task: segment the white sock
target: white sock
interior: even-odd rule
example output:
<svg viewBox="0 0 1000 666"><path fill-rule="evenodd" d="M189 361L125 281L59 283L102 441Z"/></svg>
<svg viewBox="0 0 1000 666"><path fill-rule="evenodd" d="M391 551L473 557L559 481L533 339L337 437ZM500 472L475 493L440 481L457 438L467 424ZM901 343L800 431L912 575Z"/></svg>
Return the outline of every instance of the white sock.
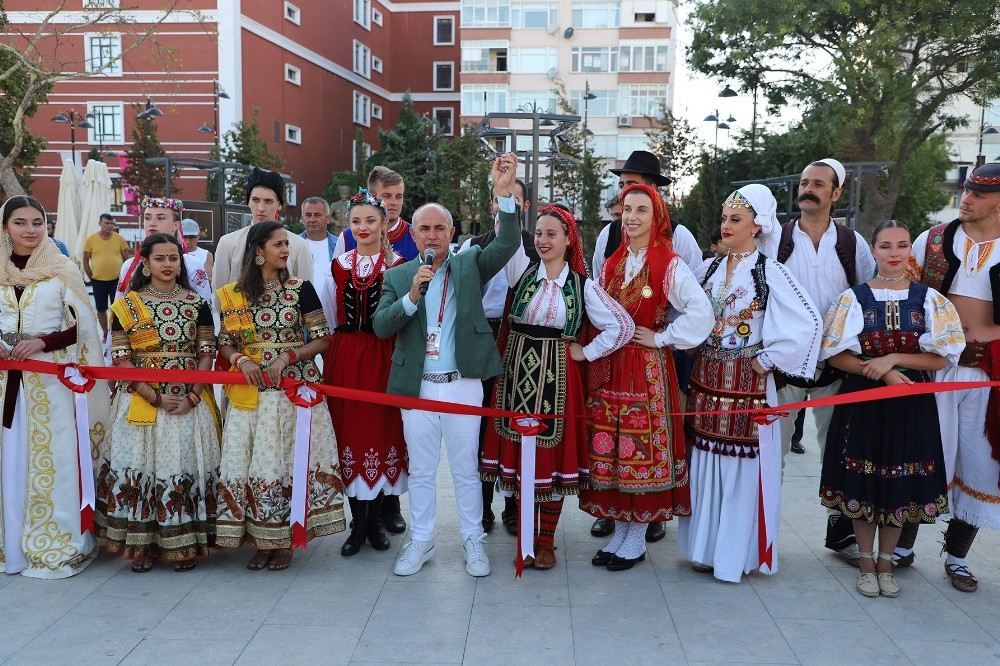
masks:
<svg viewBox="0 0 1000 666"><path fill-rule="evenodd" d="M914 552L912 548L903 548L897 546L894 550L894 555L899 558L908 556Z"/></svg>
<svg viewBox="0 0 1000 666"><path fill-rule="evenodd" d="M616 554L617 552L625 541L628 530L629 523L620 521L614 521L614 531L610 541L602 550L608 553Z"/></svg>
<svg viewBox="0 0 1000 666"><path fill-rule="evenodd" d="M968 567L968 564L966 558L959 558L948 553L946 560L947 565L962 566Z"/></svg>
<svg viewBox="0 0 1000 666"><path fill-rule="evenodd" d="M646 549L645 535L647 527L647 523L637 523L633 522L628 524L628 532L622 547L615 553L620 557L626 559L635 559L644 553Z"/></svg>

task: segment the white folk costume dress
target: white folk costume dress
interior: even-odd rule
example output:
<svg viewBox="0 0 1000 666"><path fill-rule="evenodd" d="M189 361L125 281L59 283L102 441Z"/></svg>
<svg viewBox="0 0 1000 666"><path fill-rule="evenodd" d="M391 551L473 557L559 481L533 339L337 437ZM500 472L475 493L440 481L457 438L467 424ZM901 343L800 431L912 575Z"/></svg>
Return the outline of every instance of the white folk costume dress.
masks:
<svg viewBox="0 0 1000 666"><path fill-rule="evenodd" d="M296 418L296 407L280 387L257 388L249 385L231 385L226 388L229 404L224 424L218 496L217 543L220 547L238 547L245 543L259 550L291 548L292 531L290 524ZM305 339L313 340L330 334L319 299L309 281L289 277L284 283L266 291L257 301L249 303L233 282L219 290L222 324L218 344L241 350L264 370L285 350L300 347ZM336 440L328 408L324 400L312 408L306 496L306 539L344 531L343 484L340 472ZM294 380L318 383L321 376L312 358L288 366L282 375Z"/></svg>
<svg viewBox="0 0 1000 666"><path fill-rule="evenodd" d="M932 393L835 406L823 460L820 493L822 505L838 510L849 517L888 527L901 527L907 523L933 523L938 515L947 513L947 483L936 403ZM941 293L917 283L903 289L873 289L866 283L845 291L826 314L821 360L849 351L864 358L876 358L895 353L910 354L929 352L946 358L949 366L955 366L965 345L961 322L953 305ZM847 393L886 385L881 381L850 373L843 380L839 393ZM908 369L899 370L914 382L930 382L932 373Z"/></svg>
<svg viewBox="0 0 1000 666"><path fill-rule="evenodd" d="M567 495L576 495L589 477L588 439L584 420L575 417L585 414L584 392L580 367L569 357L569 344L576 340L586 319L596 330L596 336L582 348L588 361L607 356L624 346L634 336L634 324L626 311L592 280L571 270L567 263L555 279L548 279L544 263L531 261L520 247L505 269L508 283L514 285L513 300L501 333L504 372L497 378L492 404L497 409L539 414L567 414L569 418L547 422L537 435L534 468L534 501L540 503L556 501ZM481 473L484 481L498 480L502 491L518 494L521 468L521 434L504 418L490 419L481 460Z"/></svg>
<svg viewBox="0 0 1000 666"><path fill-rule="evenodd" d="M214 541L221 426L211 386L202 390L200 403L182 415L174 415L155 407L130 388L128 382L120 382L112 407L111 447L98 473L98 523L108 551L133 560L153 558L168 562L180 562L207 555L210 543ZM192 291L184 290L169 300L151 299L147 292L130 291L112 305L111 354L114 364L126 360L137 368L173 370L197 370L201 356L215 357L216 343L209 303ZM174 383L151 384L162 396L187 397L193 384Z"/></svg>
<svg viewBox="0 0 1000 666"><path fill-rule="evenodd" d="M726 281L726 257L706 261L697 273L715 312L716 323L708 339L699 347L691 379L687 409L692 412L758 408L776 401L772 376L760 377L750 366L754 357L767 370L777 369L794 377L812 378L821 343L822 321L807 295L783 266L755 251L737 263L730 280ZM715 578L738 583L742 575L759 568L766 573L777 572L777 530L780 513L780 441L771 424L767 444L759 441L758 424L747 413L692 416L687 423L692 438L691 465L691 516L679 523L678 541L681 552L691 561L714 567ZM767 527L767 538L759 538Z"/></svg>
<svg viewBox="0 0 1000 666"><path fill-rule="evenodd" d="M974 526L1000 530L1000 400L1000 389L981 388L935 394L941 426L944 457L950 491L949 503L953 515ZM924 231L913 243L911 262L915 263L920 282L944 293L958 295L993 303L996 314L1000 293L993 285L999 282L1000 264L1000 240L975 243L964 231L959 220ZM936 372L935 380L939 382L974 382L1000 379L1000 340L988 344L984 360L976 367L960 365L950 366ZM949 253L957 265L952 267L948 258ZM946 252L944 246L950 240L950 252Z"/></svg>
<svg viewBox="0 0 1000 666"><path fill-rule="evenodd" d="M336 313L329 347L324 358L325 382L330 385L385 393L387 387L395 338L381 340L373 332L372 319L381 295L383 272L404 261L394 253L387 263L382 257L358 256L355 248L332 260L332 299ZM408 463L400 410L394 407L329 397L328 402L336 434L346 495L361 500L373 500L382 492L388 495L400 495L406 492Z"/></svg>
<svg viewBox="0 0 1000 666"><path fill-rule="evenodd" d="M95 540L91 532L81 533L81 484L75 413L74 394L55 375L0 370L0 402L4 407L4 421L0 436L0 502L3 516L0 525L0 572L44 579L66 578L82 571L95 557ZM20 339L43 338L47 348L32 356L32 360L89 365L103 365L100 330L78 268L51 243L42 242L29 257L12 257L9 243L0 243L0 333L10 348ZM107 384L99 381L88 394L90 448L94 459L106 447L109 400Z"/></svg>

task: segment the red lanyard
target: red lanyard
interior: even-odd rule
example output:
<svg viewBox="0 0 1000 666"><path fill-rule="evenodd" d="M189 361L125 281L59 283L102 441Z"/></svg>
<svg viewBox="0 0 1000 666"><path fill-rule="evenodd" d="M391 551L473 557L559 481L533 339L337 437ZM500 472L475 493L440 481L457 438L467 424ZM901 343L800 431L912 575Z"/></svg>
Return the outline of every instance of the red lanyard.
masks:
<svg viewBox="0 0 1000 666"><path fill-rule="evenodd" d="M445 276L443 280L441 302L439 311L437 324L439 328L441 327L443 320L445 309L448 284L450 275L450 271L446 269Z"/></svg>

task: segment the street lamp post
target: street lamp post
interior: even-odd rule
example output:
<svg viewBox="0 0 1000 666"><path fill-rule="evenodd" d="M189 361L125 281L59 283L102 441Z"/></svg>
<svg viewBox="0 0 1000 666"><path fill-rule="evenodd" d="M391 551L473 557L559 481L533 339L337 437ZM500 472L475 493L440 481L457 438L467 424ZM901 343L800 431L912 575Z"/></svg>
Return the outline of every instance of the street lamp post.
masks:
<svg viewBox="0 0 1000 666"><path fill-rule="evenodd" d="M717 109L715 112L704 119L705 122L713 122L715 126L712 177L712 192L713 206L717 195L717 179L718 157L718 133L720 129L730 130L730 125L724 121L720 121L720 114Z"/></svg>
<svg viewBox="0 0 1000 666"><path fill-rule="evenodd" d="M584 137L584 154L586 155L588 151L588 125L589 105L589 101L596 99L598 97L590 91L589 80L585 82L585 93L583 97L584 107L583 133Z"/></svg>
<svg viewBox="0 0 1000 666"><path fill-rule="evenodd" d="M983 153L983 137L986 135L992 135L1000 133L1000 131L995 127L986 125L985 120L985 105L981 109L981 117L979 127L979 140L976 161L976 167L978 167L985 163L985 156Z"/></svg>
<svg viewBox="0 0 1000 666"><path fill-rule="evenodd" d="M74 109L70 109L52 117L51 121L62 124L68 124L70 128L71 150L71 156L73 164L76 165L76 149L75 151L76 138L75 134L76 128L89 129L94 127L84 116Z"/></svg>
<svg viewBox="0 0 1000 666"><path fill-rule="evenodd" d="M197 132L208 134L213 134L214 138L216 153L220 152L220 128L219 113L220 99L230 99L230 97L221 87L217 79L213 83L213 112L214 124L210 126L205 122L198 128Z"/></svg>

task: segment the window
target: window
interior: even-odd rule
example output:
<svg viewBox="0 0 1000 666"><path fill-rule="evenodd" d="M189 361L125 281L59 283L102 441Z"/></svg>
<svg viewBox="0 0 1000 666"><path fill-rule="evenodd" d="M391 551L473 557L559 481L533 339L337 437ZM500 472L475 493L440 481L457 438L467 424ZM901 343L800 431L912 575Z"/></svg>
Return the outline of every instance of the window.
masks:
<svg viewBox="0 0 1000 666"><path fill-rule="evenodd" d="M454 133L454 109L451 107L436 107L432 109L434 118L436 123L435 132L452 137Z"/></svg>
<svg viewBox="0 0 1000 666"><path fill-rule="evenodd" d="M461 26L466 27L510 27L510 0L462 0L461 11Z"/></svg>
<svg viewBox="0 0 1000 666"><path fill-rule="evenodd" d="M102 33L100 34L87 34L85 38L86 50L85 58L86 72L97 73L106 76L120 76L122 72L122 51L120 34Z"/></svg>
<svg viewBox="0 0 1000 666"><path fill-rule="evenodd" d="M505 112L507 108L507 86L502 84L469 84L461 86L461 116L483 116L487 113L494 112Z"/></svg>
<svg viewBox="0 0 1000 666"><path fill-rule="evenodd" d="M435 62L433 66L434 68L434 75L433 90L438 91L446 91L454 89L454 62Z"/></svg>
<svg viewBox="0 0 1000 666"><path fill-rule="evenodd" d="M454 45L455 41L454 17L450 16L434 16L434 45Z"/></svg>
<svg viewBox="0 0 1000 666"><path fill-rule="evenodd" d="M382 12L375 8L371 8L371 20L375 25L382 26L383 24L383 17Z"/></svg>
<svg viewBox="0 0 1000 666"><path fill-rule="evenodd" d="M614 158L617 153L617 149L618 135L612 134L610 135L596 135L589 137L588 142L589 149L594 156L605 158Z"/></svg>
<svg viewBox="0 0 1000 666"><path fill-rule="evenodd" d="M620 105L619 110L622 115L659 117L667 96L667 86L655 84L633 84L620 87Z"/></svg>
<svg viewBox="0 0 1000 666"><path fill-rule="evenodd" d="M371 66L372 70L378 73L383 73L383 62L380 58L373 56L371 62Z"/></svg>
<svg viewBox="0 0 1000 666"><path fill-rule="evenodd" d="M381 106L377 104L373 104L371 107L371 117L374 119L382 119L383 115L383 111Z"/></svg>
<svg viewBox="0 0 1000 666"><path fill-rule="evenodd" d="M595 90L591 89L591 93L595 96L586 106L587 118L604 117L613 117L619 114L618 90ZM583 116L585 107L583 97L586 91L580 90L574 90L569 93L571 105L574 113ZM612 155L613 151L607 155Z"/></svg>
<svg viewBox="0 0 1000 666"><path fill-rule="evenodd" d="M284 3L284 18L296 25L300 25L301 21L301 16L299 8L297 6L286 0Z"/></svg>
<svg viewBox="0 0 1000 666"><path fill-rule="evenodd" d="M558 2L532 3L519 2L511 4L511 27L515 28L536 29L544 29L558 24Z"/></svg>
<svg viewBox="0 0 1000 666"><path fill-rule="evenodd" d="M97 8L101 9L110 8L118 8L120 5L120 0L84 0L83 5L84 8Z"/></svg>
<svg viewBox="0 0 1000 666"><path fill-rule="evenodd" d="M370 0L353 0L353 20L367 30L370 30L371 26L372 13Z"/></svg>
<svg viewBox="0 0 1000 666"><path fill-rule="evenodd" d="M667 44L630 43L626 42L619 44L619 67L621 72L660 72L667 71Z"/></svg>
<svg viewBox="0 0 1000 666"><path fill-rule="evenodd" d="M573 47L571 51L571 71L576 73L585 72L616 72L618 68L618 51L616 47Z"/></svg>
<svg viewBox="0 0 1000 666"><path fill-rule="evenodd" d="M618 135L617 155L615 157L618 159L626 159L633 152L637 150L651 150L646 136L642 134L637 134L633 135Z"/></svg>
<svg viewBox="0 0 1000 666"><path fill-rule="evenodd" d="M286 63L285 66L285 73L284 75L285 81L298 86L301 85L301 69L293 65Z"/></svg>
<svg viewBox="0 0 1000 666"><path fill-rule="evenodd" d="M298 205L297 198L297 184L293 182L287 181L285 183L285 201L287 206L293 207Z"/></svg>
<svg viewBox="0 0 1000 666"><path fill-rule="evenodd" d="M95 145L120 144L124 142L124 111L122 103L109 102L105 103L100 102L96 103L89 103L87 110L88 119L93 126L89 131L89 143Z"/></svg>
<svg viewBox="0 0 1000 666"><path fill-rule="evenodd" d="M357 40L353 40L353 71L367 78L371 78L371 53L370 48Z"/></svg>
<svg viewBox="0 0 1000 666"><path fill-rule="evenodd" d="M366 95L357 91L353 91L353 122L370 128L371 116L371 99Z"/></svg>
<svg viewBox="0 0 1000 666"><path fill-rule="evenodd" d="M510 50L510 72L515 73L546 73L557 67L557 50L553 48L518 47Z"/></svg>
<svg viewBox="0 0 1000 666"><path fill-rule="evenodd" d="M537 108L541 112L555 113L557 108L557 102L556 97L553 91L511 91L509 97L509 104L511 109L515 111L520 109L530 113L533 108Z"/></svg>
<svg viewBox="0 0 1000 666"><path fill-rule="evenodd" d="M463 40L462 47L462 53L461 72L508 72L508 42L504 40L485 40L481 41Z"/></svg>
<svg viewBox="0 0 1000 666"><path fill-rule="evenodd" d="M352 142L352 170L358 170L358 165L359 149L358 140L355 138ZM361 152L365 160L372 155L372 149L369 143L361 143Z"/></svg>
<svg viewBox="0 0 1000 666"><path fill-rule="evenodd" d="M301 128L286 123L284 130L285 141L290 143L301 144L302 138Z"/></svg>
<svg viewBox="0 0 1000 666"><path fill-rule="evenodd" d="M572 26L576 28L606 28L619 26L619 1L603 1L601 2L572 2Z"/></svg>

